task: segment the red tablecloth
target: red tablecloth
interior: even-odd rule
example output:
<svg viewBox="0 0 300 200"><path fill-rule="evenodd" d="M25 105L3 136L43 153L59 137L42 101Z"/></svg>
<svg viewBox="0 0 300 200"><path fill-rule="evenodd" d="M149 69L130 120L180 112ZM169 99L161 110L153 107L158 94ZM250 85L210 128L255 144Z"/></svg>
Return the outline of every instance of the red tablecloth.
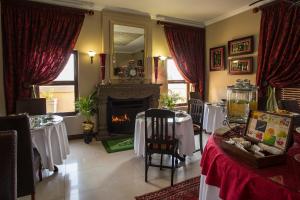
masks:
<svg viewBox="0 0 300 200"><path fill-rule="evenodd" d="M248 166L235 160L224 152L217 144L221 139L215 136L211 136L209 139L202 156L201 162L202 174L206 176L206 184L216 186L220 188L220 198L227 200L300 200L300 162L295 161L293 155L300 153L300 145L296 143L290 148L288 153L289 155L286 164L262 169L255 169Z"/></svg>

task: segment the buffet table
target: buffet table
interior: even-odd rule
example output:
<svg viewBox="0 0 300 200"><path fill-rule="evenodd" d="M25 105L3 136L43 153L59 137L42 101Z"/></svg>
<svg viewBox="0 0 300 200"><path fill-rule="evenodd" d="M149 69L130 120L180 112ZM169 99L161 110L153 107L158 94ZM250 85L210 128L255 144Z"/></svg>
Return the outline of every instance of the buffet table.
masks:
<svg viewBox="0 0 300 200"><path fill-rule="evenodd" d="M42 118L38 125L34 125L31 129L32 143L38 150L41 156L43 168L48 169L52 171L56 170L55 165L63 164L63 160L66 159L67 155L70 153L69 146L65 124L62 117L58 116L52 116L48 119L42 116L36 116L36 119Z"/></svg>
<svg viewBox="0 0 300 200"><path fill-rule="evenodd" d="M227 200L236 200L247 199L264 200L268 199L277 200L291 200L300 199L300 158L297 162L294 156L300 153L300 145L296 142L299 141L300 134L295 134L295 142L288 152L288 158L285 164L261 169L254 169L234 159L223 152L218 145L220 141L220 136L213 135L209 138L201 159L201 164L202 169L201 176L199 200L222 199Z"/></svg>
<svg viewBox="0 0 300 200"><path fill-rule="evenodd" d="M211 133L215 131L215 130L224 126L223 124L223 120L224 122L226 116L225 107L216 105L215 104L205 103L204 107L203 120L203 130L204 130L209 133Z"/></svg>
<svg viewBox="0 0 300 200"><path fill-rule="evenodd" d="M176 117L175 133L175 137L178 139L179 143L179 152L180 156L186 155L188 156L192 156L194 151L195 151L195 144L193 127L193 123L190 115L186 113L185 112L184 117ZM144 112L142 112L137 115L135 123L134 140L134 151L137 156L144 156L145 152L145 123ZM150 130L151 125L150 120L147 124ZM170 127L169 130L173 130ZM170 125L171 127L171 122Z"/></svg>

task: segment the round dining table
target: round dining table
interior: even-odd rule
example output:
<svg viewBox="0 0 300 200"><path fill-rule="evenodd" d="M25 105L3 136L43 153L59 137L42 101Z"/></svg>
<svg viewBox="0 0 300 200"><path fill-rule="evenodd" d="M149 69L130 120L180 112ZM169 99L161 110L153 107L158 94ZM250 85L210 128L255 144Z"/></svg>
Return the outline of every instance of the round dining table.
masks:
<svg viewBox="0 0 300 200"><path fill-rule="evenodd" d="M179 153L180 156L192 156L194 151L195 151L195 143L192 119L190 115L186 113L176 113L175 122L176 120L175 127L175 138L177 138L179 143L178 145ZM142 112L137 114L135 123L134 138L134 151L137 156L144 156L145 152L145 119L144 112ZM151 125L150 120L147 124L150 130ZM170 136L171 134L171 121L169 124Z"/></svg>
<svg viewBox="0 0 300 200"><path fill-rule="evenodd" d="M223 123L226 118L226 109L224 105L223 106L215 104L210 103L206 103L204 104L203 123L203 130L204 130L209 133L212 133L219 128L224 127L224 125Z"/></svg>
<svg viewBox="0 0 300 200"><path fill-rule="evenodd" d="M41 156L41 160L42 162L43 168L47 169L51 171L56 171L57 169L55 165L63 164L64 159L66 159L68 154L70 153L68 140L67 135L66 127L62 117L55 115L48 116L44 115L38 116L30 116L31 131L31 135L33 146L36 147Z"/></svg>

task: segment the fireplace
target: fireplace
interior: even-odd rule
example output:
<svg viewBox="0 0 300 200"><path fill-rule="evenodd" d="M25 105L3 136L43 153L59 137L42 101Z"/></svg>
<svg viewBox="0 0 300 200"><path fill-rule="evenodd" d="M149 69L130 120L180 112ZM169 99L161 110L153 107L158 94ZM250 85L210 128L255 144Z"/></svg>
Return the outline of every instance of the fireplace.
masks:
<svg viewBox="0 0 300 200"><path fill-rule="evenodd" d="M120 99L109 97L108 96L107 113L107 118L108 132L112 134L134 134L135 118L137 113L147 110L150 106L150 100L151 96L144 98L136 98Z"/></svg>

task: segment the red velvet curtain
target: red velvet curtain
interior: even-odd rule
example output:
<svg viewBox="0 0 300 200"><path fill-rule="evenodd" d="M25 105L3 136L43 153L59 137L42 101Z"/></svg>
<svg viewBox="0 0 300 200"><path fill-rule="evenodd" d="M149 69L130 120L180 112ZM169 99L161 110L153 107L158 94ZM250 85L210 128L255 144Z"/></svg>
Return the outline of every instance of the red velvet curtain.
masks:
<svg viewBox="0 0 300 200"><path fill-rule="evenodd" d="M204 60L205 42L205 32L203 28L192 27L188 26L174 24L168 23L164 23L164 29L170 51L173 58L179 71L185 79L188 82L193 84L195 88L195 91L199 92L203 100L204 96L205 66Z"/></svg>
<svg viewBox="0 0 300 200"><path fill-rule="evenodd" d="M256 82L260 89L259 91L260 103L263 109L266 100L265 98L267 91L267 87L270 86L278 88L291 87L300 84L300 7L284 2L279 2L262 8L262 12L260 30L258 53L258 65Z"/></svg>
<svg viewBox="0 0 300 200"><path fill-rule="evenodd" d="M31 97L31 85L37 85L49 83L55 79L60 73L67 62L70 55L74 47L81 29L84 18L84 10L74 9L31 2L4 1L1 6L2 20L3 53L4 69L4 79L6 102L6 109L8 114L15 113L15 103L17 99Z"/></svg>

